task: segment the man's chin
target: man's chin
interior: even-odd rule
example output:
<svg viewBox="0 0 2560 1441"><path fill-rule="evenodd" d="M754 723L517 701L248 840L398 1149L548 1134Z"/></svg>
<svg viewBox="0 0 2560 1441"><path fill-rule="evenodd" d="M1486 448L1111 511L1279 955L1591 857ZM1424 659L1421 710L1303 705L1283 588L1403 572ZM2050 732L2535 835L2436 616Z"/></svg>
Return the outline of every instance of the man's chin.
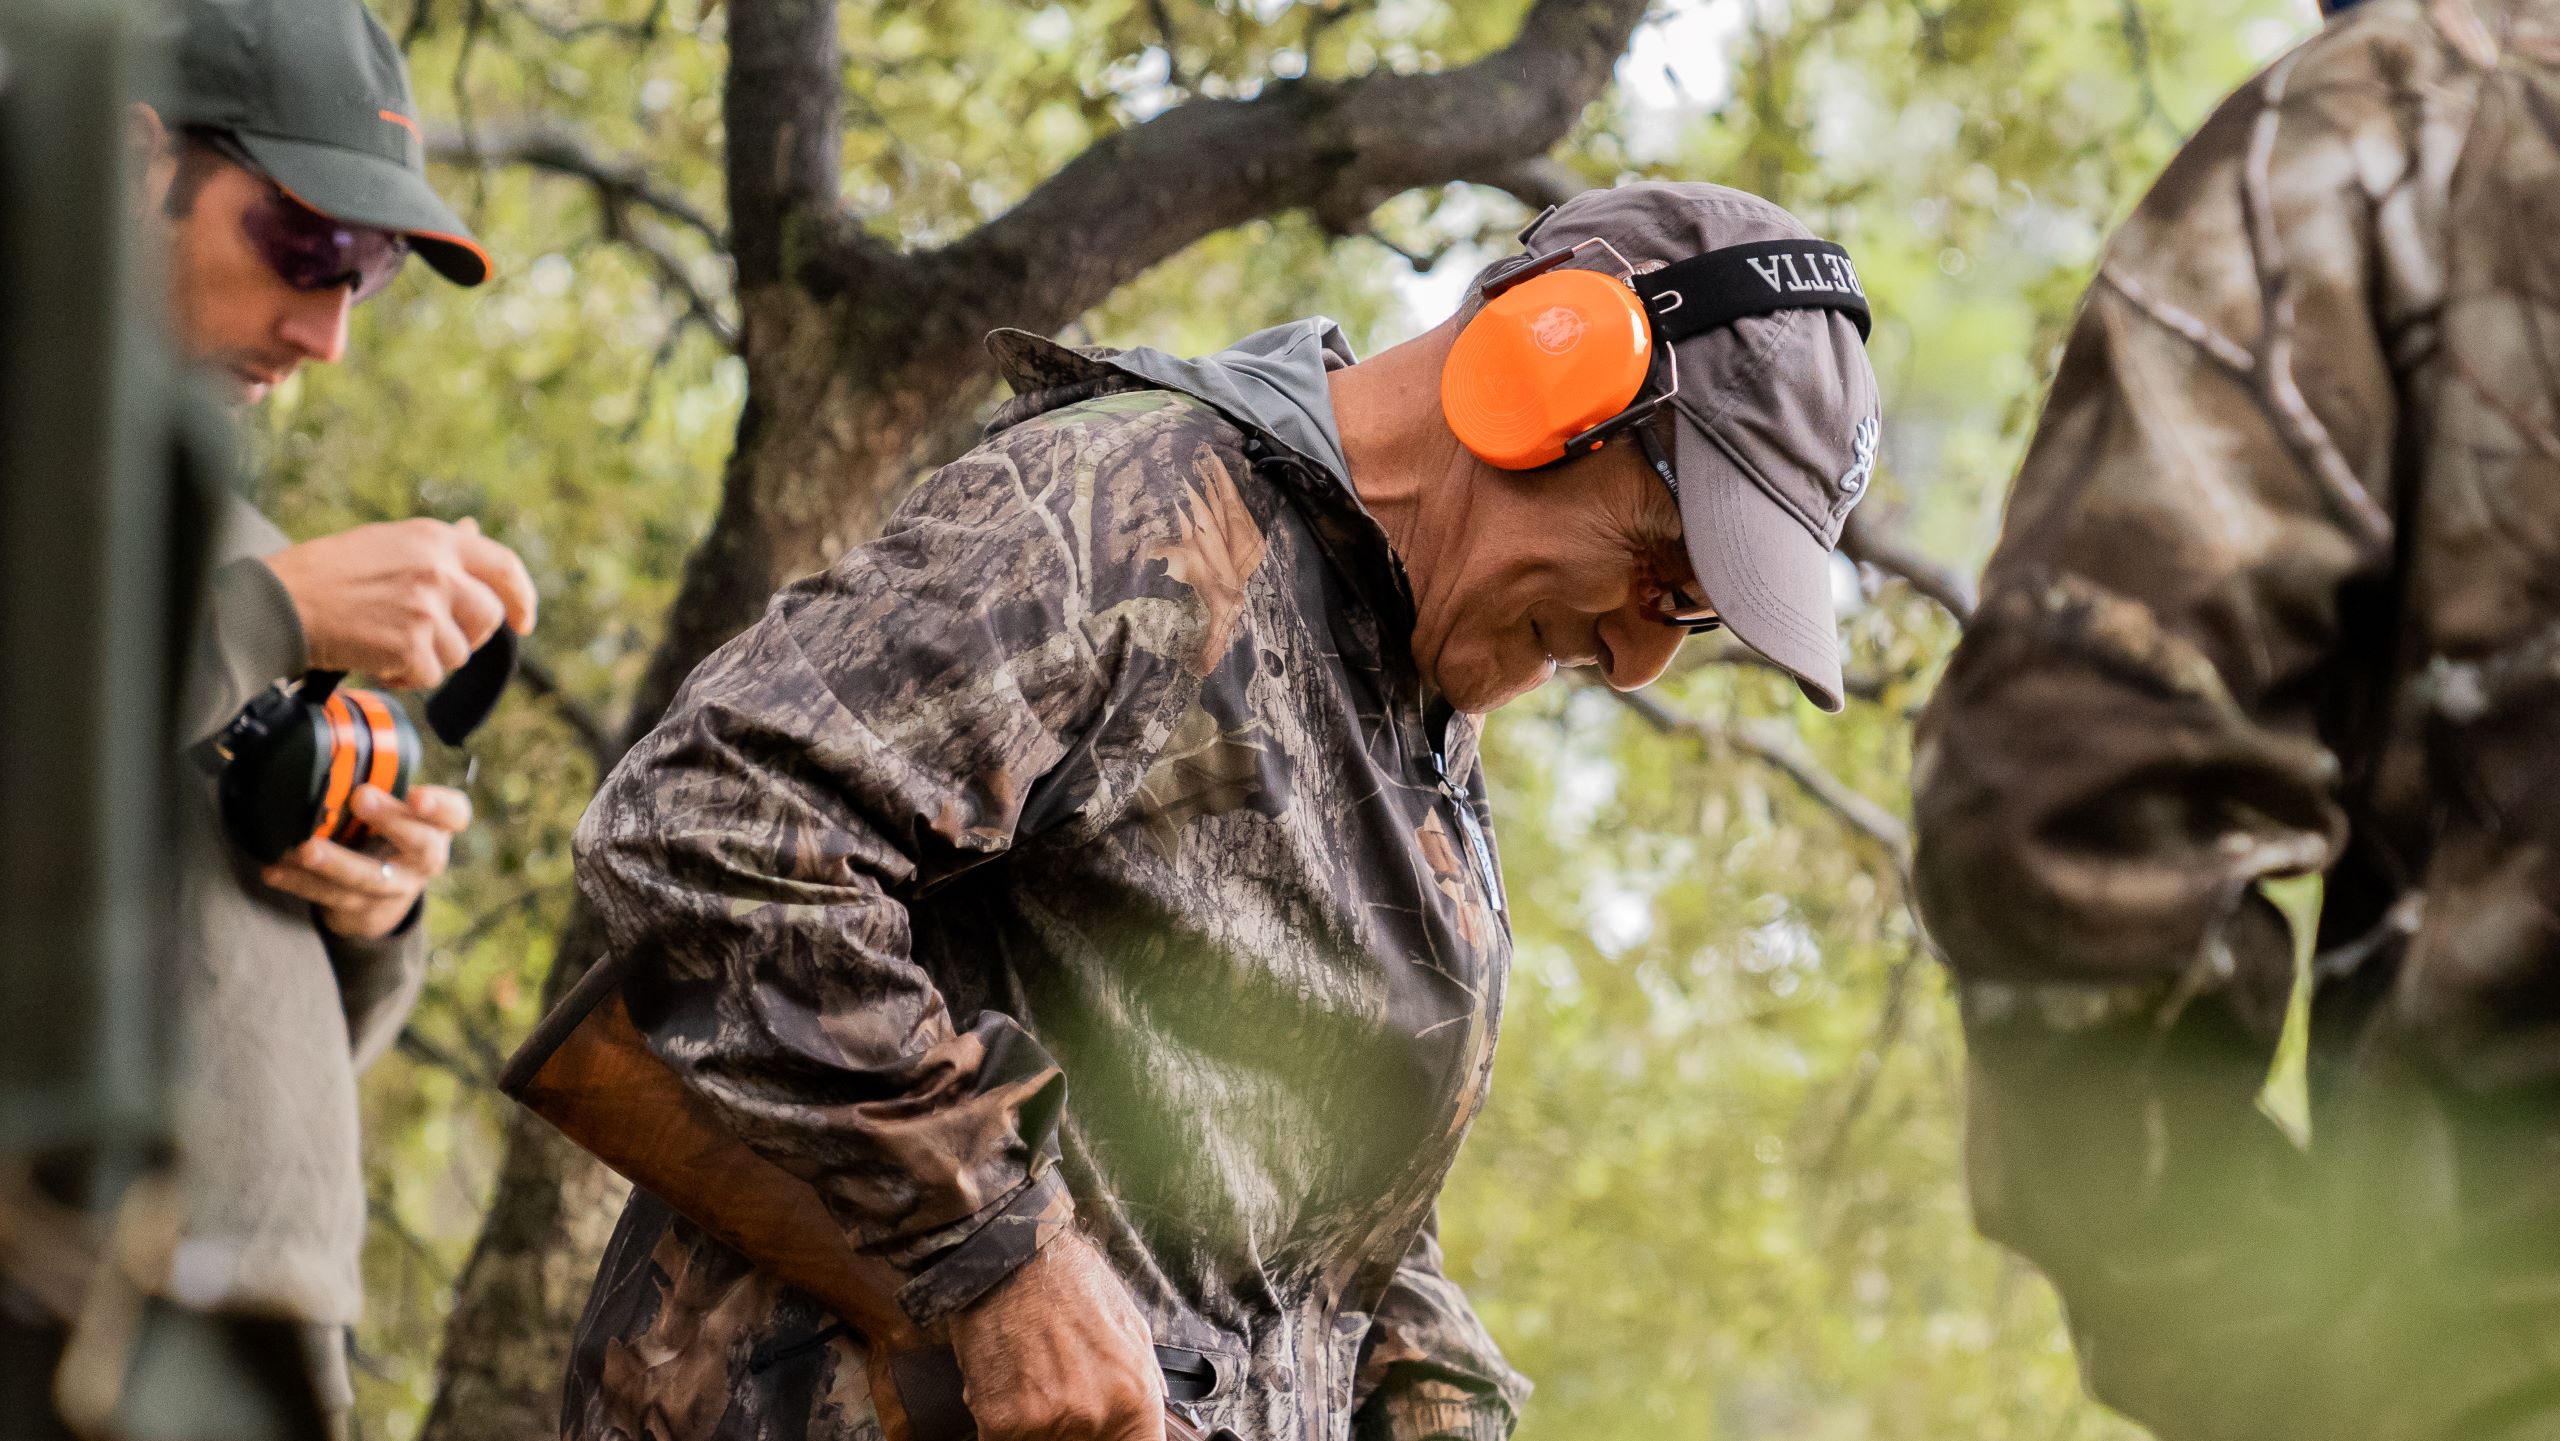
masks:
<svg viewBox="0 0 2560 1441"><path fill-rule="evenodd" d="M1475 715L1487 714L1534 691L1554 676L1556 668L1552 660L1545 662L1535 674L1500 674L1493 668L1458 668L1432 673L1433 687L1456 709Z"/></svg>
<svg viewBox="0 0 2560 1441"><path fill-rule="evenodd" d="M277 382L277 377L247 365L205 360L195 366L196 373L230 408L241 409L256 405L268 397Z"/></svg>

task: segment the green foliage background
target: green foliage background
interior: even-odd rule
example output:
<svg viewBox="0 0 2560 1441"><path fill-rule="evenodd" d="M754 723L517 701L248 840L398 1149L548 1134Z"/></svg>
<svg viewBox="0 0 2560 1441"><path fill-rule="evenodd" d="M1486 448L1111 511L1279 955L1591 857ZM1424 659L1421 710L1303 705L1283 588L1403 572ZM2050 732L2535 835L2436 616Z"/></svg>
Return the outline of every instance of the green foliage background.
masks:
<svg viewBox="0 0 2560 1441"><path fill-rule="evenodd" d="M1443 1204L1452 1265L1537 1391L1524 1435L1852 1441L2130 1437L2134 1431L2080 1399L2049 1292L1970 1233L1959 1178L1960 1050L1941 982L1917 949L1890 858L1763 764L1711 743L1659 736L1604 694L1562 682L1501 715L1488 746L1520 950L1495 1093ZM617 222L669 264L608 235L617 223L581 181L500 167L442 173L501 264L489 287L461 293L413 271L360 315L351 361L288 384L263 413L262 498L296 535L406 514L471 515L526 555L545 596L535 647L566 703L519 693L477 748L477 825L432 907L434 973L409 1035L364 1093L375 1221L359 1382L365 1436L408 1438L424 1413L450 1288L494 1174L499 1103L486 1082L527 1024L571 888L567 838L596 776L566 709L616 724L691 544L707 525L744 387L743 370L666 273L670 264L721 309L725 269L706 237L637 210ZM2218 94L2315 21L2309 0L1667 0L1564 155L1595 184L1634 174L1721 180L1775 196L1856 251L1882 317L1873 348L1890 408L1877 504L1922 548L1969 571L1990 546L2002 488L2098 241ZM1002 210L1095 137L1192 95L1249 95L1270 77L1462 63L1510 36L1521 1L1108 0L1042 9L983 0L846 0L846 202L878 232L915 246L947 240ZM428 116L480 135L551 116L718 216L721 12L691 0L375 0L406 42ZM1073 338L1197 351L1295 314L1331 313L1367 352L1421 330L1526 216L1507 195L1455 186L1398 198L1353 237L1290 215L1211 238L1082 320ZM1750 668L1692 663L1657 688L1664 702L1709 721L1779 716L1842 781L1900 811L1913 715L1956 631L1933 605L1869 576L1848 626L1876 698L1824 719Z"/></svg>

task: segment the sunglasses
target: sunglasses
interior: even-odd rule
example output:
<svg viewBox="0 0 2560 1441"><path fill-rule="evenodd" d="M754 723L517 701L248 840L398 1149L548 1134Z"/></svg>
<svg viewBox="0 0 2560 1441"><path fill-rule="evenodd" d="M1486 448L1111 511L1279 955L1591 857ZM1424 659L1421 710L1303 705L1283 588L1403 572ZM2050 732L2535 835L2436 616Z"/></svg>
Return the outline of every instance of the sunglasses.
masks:
<svg viewBox="0 0 2560 1441"><path fill-rule="evenodd" d="M1709 633L1721 629L1724 624L1711 605L1694 597L1679 585L1666 585L1655 596L1653 618L1664 624L1681 628L1693 635ZM1648 463L1677 501L1679 490L1675 469L1652 425L1640 423L1629 428Z"/></svg>
<svg viewBox="0 0 2560 1441"><path fill-rule="evenodd" d="M312 293L345 287L353 290L353 304L370 299L393 281L410 253L406 236L331 219L301 203L264 172L231 137L215 132L205 137L228 159L265 182L265 191L243 214L244 233L261 258L287 286L299 292Z"/></svg>

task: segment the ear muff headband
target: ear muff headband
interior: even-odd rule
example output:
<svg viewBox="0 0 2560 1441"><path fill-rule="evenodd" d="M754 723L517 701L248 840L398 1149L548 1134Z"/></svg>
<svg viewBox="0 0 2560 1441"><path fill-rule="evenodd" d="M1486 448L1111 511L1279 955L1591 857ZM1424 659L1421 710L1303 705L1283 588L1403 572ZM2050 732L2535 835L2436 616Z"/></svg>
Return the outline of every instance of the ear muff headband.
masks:
<svg viewBox="0 0 2560 1441"><path fill-rule="evenodd" d="M1485 282L1485 307L1464 326L1444 365L1441 386L1443 413L1459 441L1484 462L1506 470L1536 469L1600 447L1606 435L1645 417L1677 388L1676 344L1749 317L1796 309L1825 309L1847 314L1865 338L1871 325L1867 299L1845 249L1825 241L1803 240L1760 242L1718 249L1638 275L1606 240L1596 238L1532 259ZM1658 346L1666 352L1672 378L1664 394L1636 407ZM1620 277L1563 266L1591 247L1605 250L1620 268Z"/></svg>
<svg viewBox="0 0 2560 1441"><path fill-rule="evenodd" d="M1661 343L1673 344L1747 318L1796 309L1825 309L1848 315L1865 340L1872 329L1868 300L1845 248L1818 240L1784 240L1739 245L1708 252L1632 277L1630 284L1643 301Z"/></svg>

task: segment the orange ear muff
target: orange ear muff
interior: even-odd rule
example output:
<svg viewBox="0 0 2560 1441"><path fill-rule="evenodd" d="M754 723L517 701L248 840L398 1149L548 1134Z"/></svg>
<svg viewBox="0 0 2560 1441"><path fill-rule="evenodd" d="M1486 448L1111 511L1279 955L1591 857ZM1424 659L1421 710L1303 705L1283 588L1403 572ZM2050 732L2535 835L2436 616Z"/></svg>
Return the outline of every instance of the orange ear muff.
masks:
<svg viewBox="0 0 2560 1441"><path fill-rule="evenodd" d="M1566 441L1623 412L1641 390L1652 361L1652 327L1642 302L1626 282L1592 270L1560 269L1529 279L1497 295L1464 326L1444 366L1441 394L1445 417L1462 445L1490 465L1509 470L1533 469L1563 459Z"/></svg>

